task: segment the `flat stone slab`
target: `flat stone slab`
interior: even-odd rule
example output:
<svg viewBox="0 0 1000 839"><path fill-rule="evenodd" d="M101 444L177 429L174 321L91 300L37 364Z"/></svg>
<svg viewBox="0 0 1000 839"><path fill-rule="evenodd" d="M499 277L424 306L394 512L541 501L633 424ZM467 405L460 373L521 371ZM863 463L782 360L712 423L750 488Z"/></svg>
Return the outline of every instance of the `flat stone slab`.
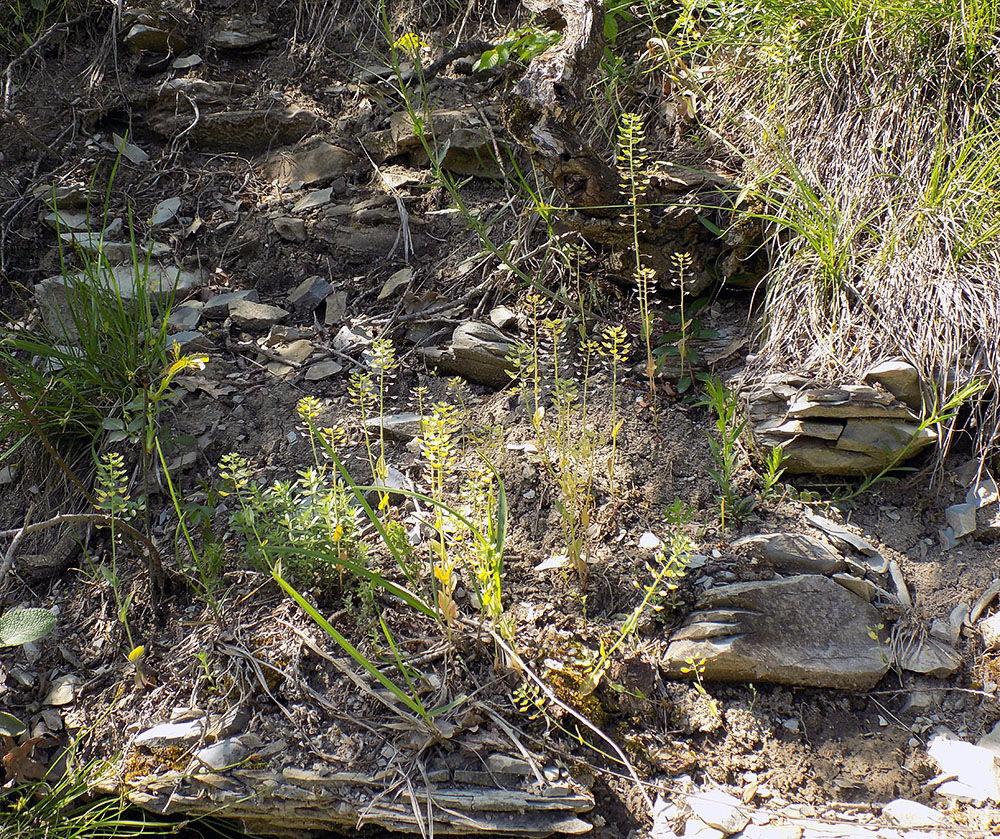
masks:
<svg viewBox="0 0 1000 839"><path fill-rule="evenodd" d="M204 815L220 815L253 833L289 839L354 831L369 826L402 835L417 835L429 814L433 818L435 835L481 836L494 835L544 839L549 836L589 834L594 825L581 817L594 808L594 797L588 790L575 786L547 784L540 790L450 783L446 775L429 788L415 784L405 798L386 795L386 779L349 771L322 773L288 767L279 772L237 767L186 775L177 772L134 778L125 794L131 803L160 815L181 814L189 818ZM100 791L119 791L111 778Z"/></svg>
<svg viewBox="0 0 1000 839"><path fill-rule="evenodd" d="M261 332L265 331L275 324L289 317L289 312L279 307L243 299L234 301L229 304L229 313L233 323L236 327L252 332Z"/></svg>
<svg viewBox="0 0 1000 839"><path fill-rule="evenodd" d="M329 182L350 172L357 163L356 157L352 152L328 142L323 141L308 149L281 152L273 156L265 165L265 174L282 187L297 180L308 186Z"/></svg>
<svg viewBox="0 0 1000 839"><path fill-rule="evenodd" d="M509 339L492 325L470 321L458 325L453 334L451 344L445 348L430 348L423 350L424 359L429 364L447 373L461 376L467 380L498 388L509 384L511 379L507 372L513 368L507 357L510 350Z"/></svg>
<svg viewBox="0 0 1000 839"><path fill-rule="evenodd" d="M382 418L376 417L366 421L365 426L370 433L378 435L380 425L386 437L392 440L409 440L422 434L422 424L427 418L415 413L409 412L403 413L386 415Z"/></svg>
<svg viewBox="0 0 1000 839"><path fill-rule="evenodd" d="M961 666L962 660L956 651L949 645L932 637L915 639L898 652L896 664L905 670L943 679L955 673Z"/></svg>
<svg viewBox="0 0 1000 839"><path fill-rule="evenodd" d="M760 445L780 447L784 454L783 467L787 473L808 473L858 476L875 473L911 457L938 440L935 430L920 427L920 418L909 405L889 392L866 385L845 385L841 387L810 387L808 381L798 375L772 377L747 392L750 430ZM911 399L913 394L908 391L904 395Z"/></svg>
<svg viewBox="0 0 1000 839"><path fill-rule="evenodd" d="M987 746L969 743L957 738L949 732L942 730L934 735L928 743L927 753L937 764L942 773L937 777L944 781L935 790L940 795L981 803L988 800L1000 801L1000 770L997 752Z"/></svg>
<svg viewBox="0 0 1000 839"><path fill-rule="evenodd" d="M190 331L196 328L201 318L201 311L200 307L192 305L180 305L173 309L170 314L167 321L168 328L179 331Z"/></svg>
<svg viewBox="0 0 1000 839"><path fill-rule="evenodd" d="M880 384L897 399L904 403L913 410L919 412L922 408L922 392L920 374L914 366L902 360L892 360L880 363L873 367L865 374L864 379L867 384Z"/></svg>
<svg viewBox="0 0 1000 839"><path fill-rule="evenodd" d="M750 820L750 815L742 808L739 799L720 790L709 790L689 797L687 803L693 812L706 824L721 831L727 836L737 833L747 826Z"/></svg>
<svg viewBox="0 0 1000 839"><path fill-rule="evenodd" d="M776 683L789 685L862 690L874 687L890 666L883 644L870 636L883 621L877 609L837 583L820 575L801 575L783 580L738 583L711 589L699 601L698 608L672 637L664 659L668 675L677 678L690 675L690 660L705 660L702 675L705 680Z"/></svg>
<svg viewBox="0 0 1000 839"><path fill-rule="evenodd" d="M824 543L814 537L804 534L771 533L748 536L735 541L735 545L749 544L756 546L762 557L777 569L783 572L825 574L844 571L847 567L846 562L840 554Z"/></svg>
<svg viewBox="0 0 1000 839"><path fill-rule="evenodd" d="M289 294L287 300L291 307L303 313L310 313L333 292L333 287L327 280L317 275L306 278Z"/></svg>
<svg viewBox="0 0 1000 839"><path fill-rule="evenodd" d="M321 380L337 374L343 370L343 365L336 361L320 361L310 366L306 372L305 376L306 380L313 381Z"/></svg>
<svg viewBox="0 0 1000 839"><path fill-rule="evenodd" d="M176 333L168 336L167 343L171 346L175 343L177 343L182 354L188 354L196 352L208 352L214 350L215 346L211 339L202 333L196 330L189 330Z"/></svg>
<svg viewBox="0 0 1000 839"><path fill-rule="evenodd" d="M259 293L254 289L250 289L218 294L209 299L202 309L203 316L209 320L220 320L229 316L231 305L240 300L247 300L251 302L259 302Z"/></svg>
<svg viewBox="0 0 1000 839"><path fill-rule="evenodd" d="M34 286L35 296L44 322L51 333L64 335L73 343L80 337L73 314L75 308L80 318L88 309L87 299L91 293L106 295L117 295L127 304L136 299L142 286L151 300L162 303L172 298L181 299L203 283L203 276L200 271L188 271L175 267L152 263L137 270L132 264L117 265L93 274L73 272L67 276L58 275L46 278ZM87 290L96 288L96 292Z"/></svg>

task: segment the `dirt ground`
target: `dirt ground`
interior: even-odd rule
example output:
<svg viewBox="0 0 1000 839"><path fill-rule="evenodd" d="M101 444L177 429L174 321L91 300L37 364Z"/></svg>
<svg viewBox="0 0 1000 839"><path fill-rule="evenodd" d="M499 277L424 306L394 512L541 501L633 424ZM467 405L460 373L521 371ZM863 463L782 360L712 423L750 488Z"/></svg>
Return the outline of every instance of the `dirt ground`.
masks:
<svg viewBox="0 0 1000 839"><path fill-rule="evenodd" d="M567 570L535 570L562 545L553 487L522 447L533 438L531 422L515 390L463 384L470 434L481 441L504 482L510 506L503 595L522 659L555 682L564 673L563 697L623 748L642 780L668 793L687 783L725 786L753 807L796 805L817 815L875 812L900 796L946 808L925 784L938 773L925 748L936 725L973 742L1000 721L996 695L1000 660L968 629L960 640L961 670L943 681L890 672L871 692L846 692L765 685L694 684L664 680L657 666L670 635L707 585L767 578L774 572L733 542L757 532L808 532L802 488L828 497L832 484L796 483L734 527L720 528L709 439L715 424L707 409L663 381L651 406L636 350L617 391L619 501L600 493L587 593ZM158 201L180 195L184 220L159 231L185 268L200 268L209 281L192 296L203 301L224 290L257 289L263 302L281 305L301 280L318 273L347 294L346 312L334 325L296 312L291 319L315 343L328 345L345 323L394 340L403 361L387 392L387 413L415 410L415 388L448 398L448 381L424 366L400 297L378 298L386 280L407 263L391 239L353 252L334 239L285 240L274 225L305 192L277 187L263 172L272 148L209 148L184 138L166 139L144 123L143 103L168 78L193 77L244 85L229 110L275 101L306 106L324 122L315 132L359 156L337 188L344 202L384 197L392 215L405 205L414 235L415 310L487 285L471 299L424 324L433 334L504 304L522 319L511 331L529 337L525 289L506 271L462 273L461 265L482 248L441 189L425 169L398 157L385 163L406 175L390 193L357 142L385 128L398 103L386 91L357 84L360 69L375 62L347 23L341 59L310 62L307 26L288 4L214 2L181 12L186 40L204 62L190 69L151 70L125 49L104 7L54 35L15 71L10 109L0 130L0 219L3 227L0 302L10 318L33 316L32 286L59 269L60 255L38 189L76 182L102 195L115 154L104 144L122 132L151 156L146 164L122 163L114 179L110 211L120 216L128 205L141 232ZM263 573L240 564L218 476L218 460L232 450L251 458L262 481L290 478L312 460L307 439L296 429L295 406L304 395L322 400L321 424L351 429L347 457L363 462L358 412L348 396L348 372L317 381L275 375L228 323L204 329L214 344L205 370L182 377L165 424L181 497L221 541L220 622L184 584L177 569L188 557L165 489L150 497L151 526L174 583L155 603L142 564L134 556L120 562L122 590L133 594L128 623L146 649L142 678L135 676L109 584L95 570L108 557L108 533L92 529L64 570L32 578L17 562L4 584L2 607L37 605L58 611L58 630L34 648L4 651L3 667L25 675L0 685L0 704L41 736L34 758L44 766L72 735L92 726L87 754L119 754L131 775L165 768L129 744L136 732L194 706L222 715L238 703L265 744L282 744L258 764L375 772L401 765L477 769L482 756L456 736L399 759L384 710L302 639L321 640L319 629ZM403 650L421 656L424 676L447 696L469 695L513 726L533 751L575 777L593 779L597 836L619 839L648 826L633 783L592 733L576 737L572 719L556 708L538 716L517 711L514 700L521 679L500 664L490 639L469 634L450 643L425 622L376 595L381 612ZM965 497L955 473L967 458L958 439L941 478L932 475L930 456L829 516L840 518L902 568L922 626L977 598L1000 574L996 544L968 538L947 552L940 547L945 507ZM600 689L592 697L579 694L580 664L610 640L640 599L651 555L637 547L642 533L668 534L664 508L678 498L693 512L684 529L706 561L682 580L673 607L645 615ZM0 491L0 530L82 506L57 476L26 456ZM584 265L599 322L624 324L639 347L635 292L609 278L599 253ZM470 207L484 219L498 213L494 240L517 241L530 214L520 197L501 214L508 197L502 185L477 177L462 188ZM344 596L317 588L305 591L354 643L380 649L378 624L358 593ZM721 288L700 317L703 328L751 337L758 316L752 292ZM238 12L258 16L277 39L242 53L206 46L223 19ZM606 372L595 373L591 422L609 428L612 413ZM498 730L484 709L453 720L470 744ZM422 461L411 445L392 442L388 464L419 481ZM985 832L1000 825L987 810L960 804L952 814L957 822ZM44 704L51 685L69 673L78 676L71 703ZM737 377L751 343L738 341L714 372ZM481 82L457 75L448 95L487 96ZM678 298L664 292L653 300L662 332ZM760 491L759 480L745 462L737 479L744 494ZM20 547L22 553L43 554L58 537L50 533ZM440 43L461 24L446 10L437 24ZM471 444L455 468L462 475L479 462ZM458 593L459 609L476 616L467 593ZM545 226L537 224L527 243L542 245Z"/></svg>

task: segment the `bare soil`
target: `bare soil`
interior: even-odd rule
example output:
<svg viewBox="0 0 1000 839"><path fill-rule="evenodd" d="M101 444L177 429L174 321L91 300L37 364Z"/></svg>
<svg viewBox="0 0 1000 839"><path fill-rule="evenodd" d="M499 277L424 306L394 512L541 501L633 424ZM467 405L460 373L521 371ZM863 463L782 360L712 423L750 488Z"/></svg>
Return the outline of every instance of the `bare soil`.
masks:
<svg viewBox="0 0 1000 839"><path fill-rule="evenodd" d="M641 372L629 366L618 390L618 497L601 484L588 589L567 571L535 571L539 562L562 549L554 487L524 452L510 446L532 440L532 425L515 391L465 385L471 428L503 477L510 506L503 592L522 659L545 674L561 661L560 695L623 747L642 779L667 792L682 787L684 778L731 789L752 807L797 804L820 815L875 811L898 796L944 807L924 786L936 771L924 748L937 724L973 742L1000 720L995 691L1000 661L968 630L959 644L964 666L948 680L930 680L891 671L874 691L853 693L763 685L705 685L721 713L691 683L665 681L656 667L669 636L707 584L766 578L774 572L732 544L748 532L807 531L797 490L762 504L738 526L721 530L708 440L715 427L708 411L664 381L650 406ZM87 728L86 754L120 755L123 777L166 768L166 758L142 754L130 744L135 733L190 706L221 715L238 703L251 712L251 728L266 744L283 743L259 764L377 772L395 764L478 768L501 731L483 710L455 713L455 738L413 749L406 731L390 733L391 715L303 639L343 656L261 570L245 567L228 526L228 501L217 495L219 458L232 450L251 458L263 481L289 478L312 461L308 441L296 430L295 405L305 395L323 400L322 424L353 429L347 456L359 461L364 453L344 373L318 382L274 376L228 324L205 331L216 343L206 370L182 377L163 429L174 459L188 454L172 476L185 504L200 505L222 546L218 622L178 572L189 557L164 488L148 499L151 526L172 578L170 590L155 600L141 560L127 555L118 560L123 592L133 596L128 619L133 638L146 647L142 679L127 661L128 645L108 583L95 571L110 556L107 531L91 530L65 570L35 579L16 562L4 585L3 609L28 604L58 610L59 629L33 648L4 650L0 705L43 737L33 752L40 765L54 760L69 738ZM212 2L186 14L188 40L205 62L192 70L143 74L110 27L106 8L57 33L36 54L16 67L11 109L0 132L0 218L3 228L0 300L11 317L32 316L31 286L59 269L59 252L36 189L77 180L102 196L115 154L100 144L124 130L152 156L146 165L121 164L114 178L110 210L120 215L128 205L140 227L159 200L180 195L185 216L202 224L166 228L183 265L204 269L211 280L197 296L251 287L278 306L303 278L319 273L348 293L344 322L394 339L404 362L387 393L387 413L413 409L414 388L425 385L434 398L447 396L447 383L425 368L407 335L399 298L377 299L386 278L404 265L401 248L351 259L320 238L290 243L275 233L271 215L286 211L301 194L278 191L261 173L269 149L210 151L145 130L132 107L165 79L184 73L248 85L247 101L261 102L276 91L288 102L305 103L328 122L323 136L358 153L361 163L346 175L344 201L388 194L357 142L385 126L397 104L356 83L357 67L373 61L355 41L316 65L290 47L298 33L290 4L251 7L279 37L243 55L199 46L239 4ZM595 835L616 839L647 826L642 802L623 767L599 753L608 747L556 708L536 717L517 711L513 699L522 679L505 667L489 639L469 632L453 639L377 593L374 601L404 652L420 656L429 700L468 695L509 723L532 751L580 778L592 776L597 799ZM944 508L965 496L954 475L964 459L959 439L939 481L922 460L915 472L883 482L837 515L901 566L923 625L978 597L1000 573L996 544L971 540L946 553L939 544ZM678 498L695 513L686 529L707 561L683 580L673 607L645 616L596 695L580 695L581 663L611 639L640 598L651 554L636 547L642 532L667 533L663 508ZM412 169L412 184L398 190L420 242L410 259L423 300L457 299L489 277L455 268L481 246L459 216L433 213L450 203L424 170ZM82 504L40 456L19 459L12 483L0 488L0 530ZM357 593L306 587L305 594L368 654L387 656L371 606ZM584 265L600 322L625 324L638 348L634 292L611 281L597 254ZM751 293L720 288L701 318L703 326L751 336L757 318ZM500 304L526 315L525 288L496 270L485 292L431 325L439 331ZM508 200L501 186L478 178L462 189L471 209L488 219ZM80 677L74 701L56 710L42 703L53 681L68 673ZM606 372L594 376L593 425L610 427L611 405ZM328 343L342 324L324 325L320 311L292 318L318 343ZM420 454L393 442L386 460L420 481ZM492 230L495 241L512 241L524 232L524 215L507 212ZM1000 825L994 812L967 807L952 815L984 832ZM723 377L739 375L746 343L715 369ZM759 491L760 481L746 464L738 477L745 495ZM20 550L44 554L60 535L53 532ZM904 708L918 686L929 700L919 711ZM479 463L472 445L456 467L460 474ZM658 314L675 310L677 296L657 295ZM477 614L466 594L458 606L469 619ZM480 84L460 77L473 96L487 95ZM536 225L530 245L544 242L544 225ZM103 72L89 85L94 62Z"/></svg>

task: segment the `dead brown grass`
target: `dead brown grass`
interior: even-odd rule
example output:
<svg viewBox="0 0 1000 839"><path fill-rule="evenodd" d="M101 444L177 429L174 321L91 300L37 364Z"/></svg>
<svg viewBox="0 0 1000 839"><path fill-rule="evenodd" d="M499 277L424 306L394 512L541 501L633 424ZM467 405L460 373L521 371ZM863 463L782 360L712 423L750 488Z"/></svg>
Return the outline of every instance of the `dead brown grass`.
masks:
<svg viewBox="0 0 1000 839"><path fill-rule="evenodd" d="M847 47L839 43L827 60L805 55L798 65L773 66L750 48L730 57L711 94L712 118L724 127L725 142L743 160L747 184L740 209L762 219L772 267L766 279L766 316L750 376L795 370L845 381L859 378L874 363L899 356L917 366L932 396L942 400L975 378L987 383L966 425L981 456L1000 452L1000 412L996 399L1000 378L1000 226L1000 89L994 80L998 39L991 34L975 55L952 43L944 31L934 49L905 40L870 38Z"/></svg>

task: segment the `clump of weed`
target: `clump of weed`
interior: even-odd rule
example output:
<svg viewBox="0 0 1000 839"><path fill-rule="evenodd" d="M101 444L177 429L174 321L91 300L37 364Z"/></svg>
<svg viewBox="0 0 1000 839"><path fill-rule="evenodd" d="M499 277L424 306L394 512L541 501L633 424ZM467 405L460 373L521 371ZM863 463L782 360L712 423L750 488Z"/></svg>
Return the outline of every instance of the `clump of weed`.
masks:
<svg viewBox="0 0 1000 839"><path fill-rule="evenodd" d="M646 350L646 363L645 372L648 384L650 403L655 399L655 376L656 368L652 345L652 320L649 297L651 285L655 283L655 271L643 265L639 239L644 228L646 211L643 205L643 199L649 187L650 179L645 167L648 154L643 144L645 137L643 120L637 113L623 113L619 128L617 160L622 192L626 195L626 208L622 215L623 222L630 228L635 263L633 277L637 287L640 323L640 337Z"/></svg>
<svg viewBox="0 0 1000 839"><path fill-rule="evenodd" d="M351 503L351 496L334 474L316 464L300 471L295 481L277 481L263 487L254 480L254 470L246 458L236 453L229 453L220 460L219 472L225 486L219 491L221 497L234 496L237 505L230 515L230 525L241 539L246 557L257 567L269 569L273 560L271 549L281 547L290 549L283 553L283 564L298 582L343 588L343 566L322 560L324 555L332 555L345 562L360 566L365 566L367 550L360 536L359 509ZM310 416L314 406L307 402L300 405L300 416ZM328 438L339 436L331 428Z"/></svg>

